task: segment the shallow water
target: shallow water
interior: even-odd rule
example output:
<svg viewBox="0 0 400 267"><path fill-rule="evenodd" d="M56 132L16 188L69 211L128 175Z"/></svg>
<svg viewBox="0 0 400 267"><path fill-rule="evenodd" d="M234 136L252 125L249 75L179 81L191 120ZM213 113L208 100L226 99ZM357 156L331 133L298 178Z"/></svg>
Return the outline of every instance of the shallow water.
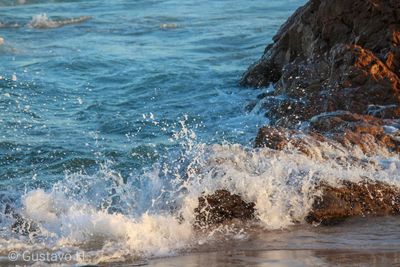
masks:
<svg viewBox="0 0 400 267"><path fill-rule="evenodd" d="M126 1L61 1L0 0L0 36L4 40L0 47L0 192L1 209L0 254L4 259L10 251L49 251L63 253L85 250L85 260L73 259L82 263L133 262L153 257L168 256L199 249L221 239L219 234L198 235L191 227L194 217L193 210L201 193L226 188L257 204L260 227L266 231L290 228L294 221L301 221L311 206L314 182L324 179L332 183L345 179L357 181L363 177L400 185L400 158L383 150L374 156L367 156L358 151L346 151L331 147L315 148L316 159L311 159L292 151L279 152L251 149L259 126L268 122L260 108L248 109L261 91L237 87L237 82L244 70L262 54L265 46L288 16L305 1L296 0L250 1ZM22 226L11 232L11 226L15 220L8 211L22 216L39 231L27 233ZM249 237L236 229L221 229L222 237L245 239ZM358 164L345 161L352 155L372 164ZM276 242L268 242L270 249L278 249ZM381 247L380 242L370 249ZM327 237L334 239L334 232ZM400 245L397 238L393 245Z"/></svg>

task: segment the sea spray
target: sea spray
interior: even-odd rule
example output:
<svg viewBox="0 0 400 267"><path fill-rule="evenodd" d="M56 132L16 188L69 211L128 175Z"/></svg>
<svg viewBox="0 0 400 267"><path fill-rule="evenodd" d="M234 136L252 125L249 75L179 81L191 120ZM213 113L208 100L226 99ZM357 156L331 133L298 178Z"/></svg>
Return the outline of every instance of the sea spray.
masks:
<svg viewBox="0 0 400 267"><path fill-rule="evenodd" d="M331 155L328 157L312 158L294 150L276 151L268 149L252 149L236 144L221 144L207 145L197 140L195 132L187 126L187 115L173 127L171 142L177 142L180 148L177 153L170 154L144 173L130 176L124 179L121 174L113 170L113 162L109 161L101 164L98 172L92 175L84 173L67 173L64 179L55 184L51 190L38 189L29 191L22 198L22 205L20 212L23 217L36 223L41 230L33 236L10 239L8 247L2 247L2 252L19 247L41 249L61 250L67 248L71 250L88 249L86 262L95 263L114 261L132 261L145 257L172 255L177 253L195 248L200 245L222 237L247 236L242 228L235 230L225 226L208 233L197 233L192 226L195 220L194 210L198 204L198 197L222 189L238 194L245 200L256 204L258 225L268 230L283 229L302 221L310 210L314 197L320 193L315 187L321 180L333 185L343 180L358 181L364 178L382 181L392 185L400 185L400 160L398 155L391 155L384 151L370 156L329 146L321 146L315 149L324 150L317 154ZM23 239L30 238L29 246ZM367 159L371 164L363 164ZM351 163L345 159L353 158ZM354 156L360 160L354 161Z"/></svg>

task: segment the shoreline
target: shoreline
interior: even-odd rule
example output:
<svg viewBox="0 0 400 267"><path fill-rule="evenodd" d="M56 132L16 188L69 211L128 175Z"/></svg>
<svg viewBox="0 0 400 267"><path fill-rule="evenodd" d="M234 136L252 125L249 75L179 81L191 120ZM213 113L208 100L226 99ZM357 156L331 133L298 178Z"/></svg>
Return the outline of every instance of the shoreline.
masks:
<svg viewBox="0 0 400 267"><path fill-rule="evenodd" d="M394 266L400 263L400 252L376 250L302 250L287 250L251 251L218 252L202 253L159 259L155 259L145 263L132 266L152 266L156 267L161 266L165 267L192 266L203 266L205 265L212 266L277 266L281 267L286 266L353 266L374 266L378 267L385 266Z"/></svg>
<svg viewBox="0 0 400 267"><path fill-rule="evenodd" d="M392 241L399 237L400 227L395 217L376 217L374 218L356 218L350 219L344 223L333 227L316 227L308 225L295 226L284 230L274 230L258 229L249 234L248 238L243 240L232 239L219 242L210 246L171 257L148 259L146 266L226 266L332 266L393 266L400 263L400 251L391 245ZM371 245L366 238L378 238L381 233L381 241L374 240ZM385 228L391 236L393 232L392 240L384 240L388 233L383 233Z"/></svg>

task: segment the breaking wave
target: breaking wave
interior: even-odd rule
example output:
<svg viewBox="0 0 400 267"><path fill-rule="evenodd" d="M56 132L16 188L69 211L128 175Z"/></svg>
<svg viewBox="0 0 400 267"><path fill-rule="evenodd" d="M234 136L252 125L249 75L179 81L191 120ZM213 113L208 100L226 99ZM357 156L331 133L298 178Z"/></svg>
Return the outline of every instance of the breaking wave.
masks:
<svg viewBox="0 0 400 267"><path fill-rule="evenodd" d="M205 193L211 193L219 189L226 189L241 196L244 200L256 203L258 220L256 224L268 230L285 228L302 221L310 209L313 197L320 193L315 188L316 184L321 181L334 185L340 181L347 180L356 182L366 178L385 182L392 185L400 186L400 157L385 151L379 151L374 155L368 156L357 150L351 151L329 145L316 147L312 158L295 150L277 151L266 149L254 149L235 144L223 144L207 145L196 140L196 134L181 121L182 129L174 134L174 138L180 142L180 151L176 156L169 155L144 173L125 178L119 173L113 170L113 162L102 163L97 174L73 173L66 174L65 179L55 184L50 190L38 189L30 190L21 198L19 207L14 207L16 213L24 218L24 223L14 226L15 235L9 236L10 231L2 232L2 247L0 253L4 254L16 249L71 251L86 250L85 259L76 259L77 262L92 263L102 263L120 261L134 261L146 257L171 255L195 248L199 245L217 238L214 232L210 233L198 232L192 228L195 217L193 210L197 205L198 197ZM219 230L230 232L229 227ZM8 224L13 221L8 217ZM233 234L242 232L237 230Z"/></svg>
<svg viewBox="0 0 400 267"><path fill-rule="evenodd" d="M33 17L28 26L32 28L45 29L52 28L56 28L68 25L82 23L92 18L89 16L82 16L74 18L70 18L57 20L53 20L51 19L44 13L45 14L40 14Z"/></svg>

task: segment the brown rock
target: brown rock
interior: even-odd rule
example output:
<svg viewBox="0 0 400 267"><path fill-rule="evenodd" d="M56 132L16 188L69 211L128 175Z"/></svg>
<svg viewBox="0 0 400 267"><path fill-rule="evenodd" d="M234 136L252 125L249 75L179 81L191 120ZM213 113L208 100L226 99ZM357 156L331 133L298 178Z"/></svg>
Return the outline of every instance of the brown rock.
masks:
<svg viewBox="0 0 400 267"><path fill-rule="evenodd" d="M226 190L217 190L216 192L210 195L203 196L199 198L199 206L195 209L195 213L196 219L195 226L199 228L206 227L210 225L222 224L222 223L230 221L234 219L238 219L242 221L250 220L255 218L255 203L248 203L242 200L242 199L239 195L233 194Z"/></svg>
<svg viewBox="0 0 400 267"><path fill-rule="evenodd" d="M366 115L359 115L348 112L335 112L335 113L320 115L312 118L310 122L310 129L311 131L323 133L328 138L338 142L347 148L351 148L357 146L366 154L374 153L381 148L385 148L389 151L393 152L400 153L400 143L398 137L391 133L387 133L384 128L386 123L390 124L390 121L381 119Z"/></svg>
<svg viewBox="0 0 400 267"><path fill-rule="evenodd" d="M340 187L335 187L325 184L321 184L318 189L322 191L322 195L315 199L311 212L307 215L306 220L309 223L320 223L327 225L339 222L349 217L356 216L375 216L396 215L400 215L400 189L381 182L366 182L356 183L344 181Z"/></svg>
<svg viewBox="0 0 400 267"><path fill-rule="evenodd" d="M268 126L262 127L259 131L255 141L255 147L267 147L275 150L296 149L304 154L312 157L314 155L313 150L319 147L324 143L328 143L330 146L337 147L341 146L350 149L358 146L365 154L373 154L381 148L386 148L388 151L400 153L400 131L396 134L386 132L384 123L389 123L391 121L386 121L367 115L359 115L348 112L335 112L321 115L314 117L310 120L310 127L305 131L287 129L277 126Z"/></svg>
<svg viewBox="0 0 400 267"><path fill-rule="evenodd" d="M314 132L304 133L306 132L285 129L281 127L275 127L267 126L260 129L256 138L255 143L255 147L267 147L276 150L295 149L302 153L311 157L315 156L314 149L320 146L321 142L328 142L332 145L336 145L322 135L318 133Z"/></svg>
<svg viewBox="0 0 400 267"><path fill-rule="evenodd" d="M282 150L287 147L287 146L291 139L291 136L289 132L283 128L266 126L259 130L258 134L255 141L255 147L267 147L276 150Z"/></svg>
<svg viewBox="0 0 400 267"><path fill-rule="evenodd" d="M324 225L329 225L338 223L350 217L354 217L400 215L400 188L395 187L382 182L365 181L358 183L347 181L343 181L338 187L334 187L325 183L321 183L316 189L321 193L316 195L312 206L312 210L305 216L305 221L309 223L320 223ZM238 195L232 194L226 190L219 190L210 195L203 196L199 198L199 205L195 210L196 217L195 228L204 228L230 222L236 219L242 222L252 220L256 218L256 211L254 203L247 203Z"/></svg>
<svg viewBox="0 0 400 267"><path fill-rule="evenodd" d="M341 0L310 0L306 5L298 9L281 28L273 39L274 43L268 46L262 58L245 73L241 81L243 85L260 87L273 83L275 87L275 95L283 95L292 101L302 103L302 109L294 112L293 108L289 109L286 103L278 101L271 103L268 109L280 111L267 113L276 115L274 121L283 121L279 118L287 118L281 126L291 126L296 117L302 120L307 120L323 112L330 112L338 110L345 110L354 113L367 114L370 105L393 106L400 107L400 2L396 0L379 0L373 1L357 0L353 1ZM381 113L384 118L398 116L398 110L394 113Z"/></svg>
<svg viewBox="0 0 400 267"><path fill-rule="evenodd" d="M306 5L298 9L280 29L273 39L273 44L268 45L262 58L247 70L240 83L249 86L260 87L274 84L275 91L258 96L270 121L270 125L260 129L255 142L255 147L268 147L276 150L295 149L309 156L314 157L313 151L326 144L351 152L353 148L360 148L365 154L374 153L384 147L390 152L400 153L400 0L310 0ZM324 184L320 184L321 195L316 197L312 210L306 218L307 222L329 224L353 216L375 216L400 214L400 189L381 182L366 181L361 183L344 182L337 188ZM254 203L247 204L237 196L235 202L231 200L232 195L226 191L218 192L219 196L213 195L200 198L197 213L197 220L203 224L223 222L227 218L254 218ZM346 163L367 164L350 156L345 159ZM238 214L234 216L230 213L226 216L225 211L235 211L238 206ZM245 213L246 205L251 205L250 212ZM319 150L319 156L325 157Z"/></svg>

